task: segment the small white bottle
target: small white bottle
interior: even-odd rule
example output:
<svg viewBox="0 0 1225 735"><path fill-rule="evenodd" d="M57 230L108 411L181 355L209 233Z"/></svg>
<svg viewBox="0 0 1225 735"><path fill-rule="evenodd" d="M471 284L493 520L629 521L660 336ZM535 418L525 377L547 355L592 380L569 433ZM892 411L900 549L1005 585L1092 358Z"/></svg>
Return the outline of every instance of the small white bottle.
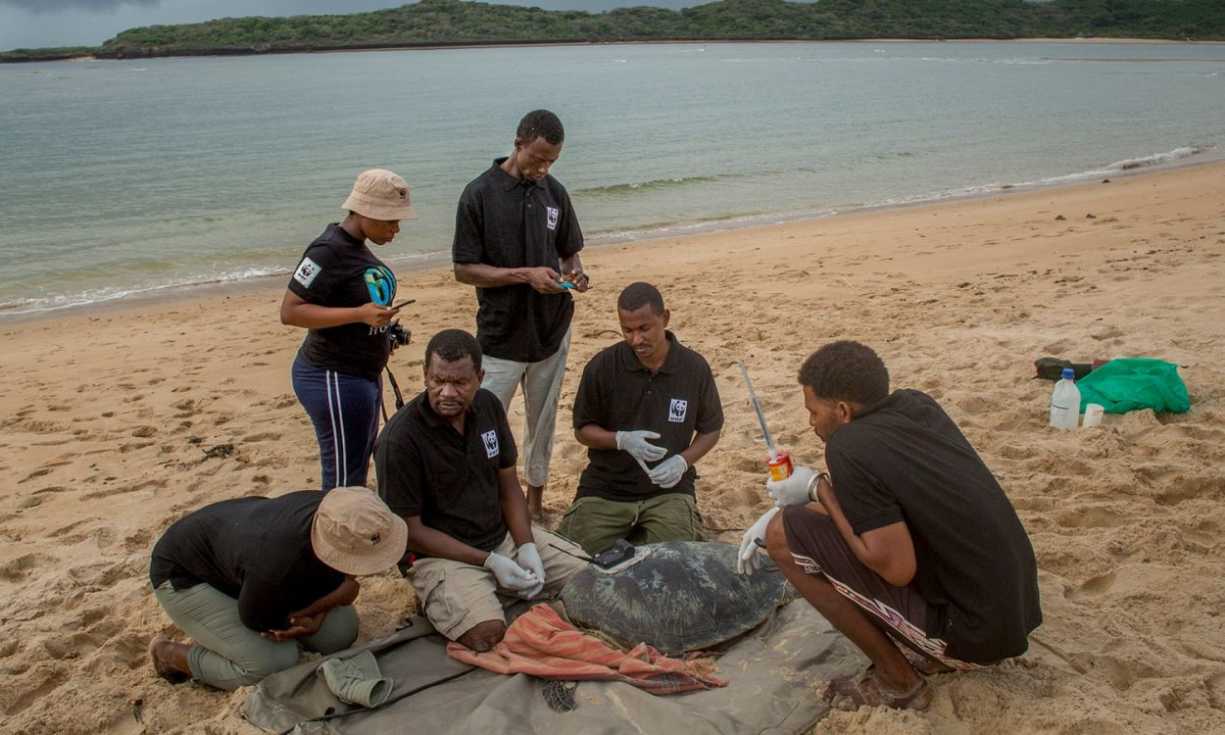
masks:
<svg viewBox="0 0 1225 735"><path fill-rule="evenodd" d="M1051 397L1049 425L1059 429L1076 429L1079 423L1079 412L1081 399L1080 392L1075 383L1073 368L1063 368L1060 380L1056 383Z"/></svg>

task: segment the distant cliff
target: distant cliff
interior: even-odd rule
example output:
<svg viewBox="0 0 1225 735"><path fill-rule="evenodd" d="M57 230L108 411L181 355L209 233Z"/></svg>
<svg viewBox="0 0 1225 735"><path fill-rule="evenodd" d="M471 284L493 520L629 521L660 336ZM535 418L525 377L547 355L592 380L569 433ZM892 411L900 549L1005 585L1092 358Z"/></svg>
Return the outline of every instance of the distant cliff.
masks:
<svg viewBox="0 0 1225 735"><path fill-rule="evenodd" d="M422 0L416 4L380 11L340 15L228 18L201 23L142 27L126 30L97 48L22 49L0 54L0 62L93 56L104 58L275 53L424 46L680 40L840 40L862 38L908 38L923 39L1059 37L1095 36L1188 40L1225 40L1225 0L820 0L814 3L792 3L781 0L723 0L678 11L652 7L624 8L601 13L543 10L539 8L446 0Z"/></svg>

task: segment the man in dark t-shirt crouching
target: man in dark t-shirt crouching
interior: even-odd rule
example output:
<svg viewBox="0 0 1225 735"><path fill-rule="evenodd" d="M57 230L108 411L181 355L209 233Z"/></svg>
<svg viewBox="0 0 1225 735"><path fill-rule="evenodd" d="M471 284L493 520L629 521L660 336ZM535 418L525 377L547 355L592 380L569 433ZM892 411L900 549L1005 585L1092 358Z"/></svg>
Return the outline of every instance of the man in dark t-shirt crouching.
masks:
<svg viewBox="0 0 1225 735"><path fill-rule="evenodd" d="M425 355L425 390L394 415L379 437L375 458L380 497L407 522L408 546L417 556L413 565L404 571L414 588L420 608L440 634L479 652L489 650L505 636L506 621L500 596L534 600L557 593L571 576L586 566L581 548L530 523L527 503L516 469L517 449L500 400L482 387L482 351L475 337L454 328L437 333L427 345Z"/></svg>
<svg viewBox="0 0 1225 735"><path fill-rule="evenodd" d="M766 483L777 504L746 532L740 551L741 572L754 570L762 545L802 595L873 662L864 675L832 681L826 696L860 705L923 709L930 703L931 691L922 673L976 668L1025 653L1028 634L1042 623L1034 554L1028 536L1001 487L957 426L932 398L916 390L890 391L886 366L871 349L854 341L831 342L807 358L799 373L811 428L825 443L828 474L798 466L787 480Z"/></svg>

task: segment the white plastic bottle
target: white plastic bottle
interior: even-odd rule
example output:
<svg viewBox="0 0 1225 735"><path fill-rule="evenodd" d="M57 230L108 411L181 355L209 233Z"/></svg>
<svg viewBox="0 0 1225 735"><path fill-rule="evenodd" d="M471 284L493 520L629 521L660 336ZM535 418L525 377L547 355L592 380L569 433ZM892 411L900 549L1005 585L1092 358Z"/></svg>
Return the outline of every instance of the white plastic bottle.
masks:
<svg viewBox="0 0 1225 735"><path fill-rule="evenodd" d="M1081 399L1080 392L1075 383L1073 368L1063 368L1060 380L1056 383L1051 397L1049 425L1061 429L1076 429L1079 422L1079 411Z"/></svg>

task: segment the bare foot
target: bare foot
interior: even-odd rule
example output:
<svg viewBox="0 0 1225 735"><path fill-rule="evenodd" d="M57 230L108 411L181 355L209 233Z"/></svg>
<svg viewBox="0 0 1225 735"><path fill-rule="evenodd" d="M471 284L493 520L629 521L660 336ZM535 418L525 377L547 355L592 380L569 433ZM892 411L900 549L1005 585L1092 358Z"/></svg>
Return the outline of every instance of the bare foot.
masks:
<svg viewBox="0 0 1225 735"><path fill-rule="evenodd" d="M502 640L506 631L506 626L504 622L499 620L490 620L479 623L459 637L456 642L478 652L485 652L490 650Z"/></svg>
<svg viewBox="0 0 1225 735"><path fill-rule="evenodd" d="M190 669L186 660L189 647L184 644L174 642L162 636L157 636L151 642L148 649L153 666L158 676L172 684L178 684L191 679Z"/></svg>
<svg viewBox="0 0 1225 735"><path fill-rule="evenodd" d="M892 708L922 711L929 707L933 696L931 687L922 676L918 674L910 686L896 690L887 686L878 676L873 667L869 667L866 671L858 675L840 677L830 681L825 693L825 700L839 709L853 710L865 706L870 707L887 706Z"/></svg>

